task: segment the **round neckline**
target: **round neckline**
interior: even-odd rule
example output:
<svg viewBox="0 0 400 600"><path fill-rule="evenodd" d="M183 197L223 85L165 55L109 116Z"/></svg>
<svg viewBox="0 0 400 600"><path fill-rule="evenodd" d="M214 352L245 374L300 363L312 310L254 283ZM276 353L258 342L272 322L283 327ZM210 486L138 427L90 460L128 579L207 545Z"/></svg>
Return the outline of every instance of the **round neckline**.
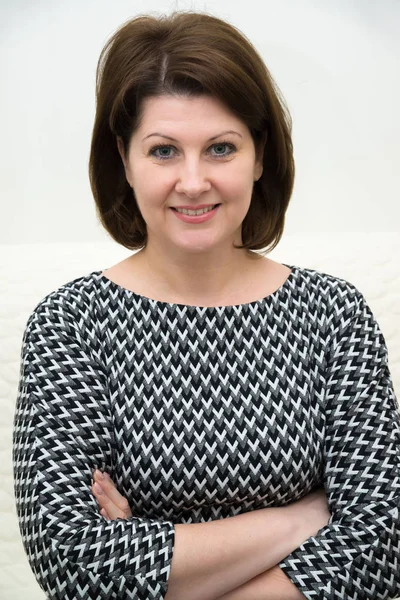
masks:
<svg viewBox="0 0 400 600"><path fill-rule="evenodd" d="M212 312L224 310L230 310L248 308L265 303L270 303L284 293L298 273L299 269L296 265L290 265L285 263L281 263L282 265L292 269L287 278L279 288L270 294L260 299L251 302L232 305L208 306L191 305L179 303L172 303L158 300L139 294L120 285L111 280L101 273L106 269L94 271L89 276L96 276L98 281L102 281L111 289L117 291L130 298L141 301L154 306L167 307L171 309L180 309L195 310L203 312Z"/></svg>

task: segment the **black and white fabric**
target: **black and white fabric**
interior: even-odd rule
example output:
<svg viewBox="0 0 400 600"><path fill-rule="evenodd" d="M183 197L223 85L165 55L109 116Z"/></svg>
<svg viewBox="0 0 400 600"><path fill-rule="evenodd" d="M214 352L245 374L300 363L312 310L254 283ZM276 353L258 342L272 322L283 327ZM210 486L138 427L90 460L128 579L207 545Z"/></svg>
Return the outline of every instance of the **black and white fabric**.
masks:
<svg viewBox="0 0 400 600"><path fill-rule="evenodd" d="M64 600L91 599L164 599L167 592L175 537L174 524L208 522L267 507L287 505L323 485L329 501L330 522L278 564L307 599L379 600L400 597L399 478L400 425L397 401L390 374L385 339L362 293L350 282L316 270L286 264L292 270L287 280L277 291L258 301L233 306L207 307L167 303L141 296L112 282L98 270L73 280L42 298L29 316L22 341L20 377L14 424L13 455L16 506L22 539L32 570L48 598ZM108 521L101 516L90 488L94 468L108 471L121 493L128 499L133 517Z"/></svg>

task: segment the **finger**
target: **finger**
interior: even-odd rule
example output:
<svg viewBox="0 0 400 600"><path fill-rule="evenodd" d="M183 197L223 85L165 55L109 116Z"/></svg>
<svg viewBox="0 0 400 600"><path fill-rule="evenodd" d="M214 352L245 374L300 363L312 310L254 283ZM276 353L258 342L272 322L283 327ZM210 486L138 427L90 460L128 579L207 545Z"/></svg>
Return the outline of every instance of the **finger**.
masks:
<svg viewBox="0 0 400 600"><path fill-rule="evenodd" d="M108 520L110 520L110 518L106 510L104 509L105 508L101 509L100 513L102 516Z"/></svg>
<svg viewBox="0 0 400 600"><path fill-rule="evenodd" d="M105 508L107 513L111 520L121 518L125 519L131 517L132 515L127 499L122 505L121 501L119 507L112 498L111 499L106 489L97 482L95 482L92 487L92 492L95 496L97 500L100 509Z"/></svg>
<svg viewBox="0 0 400 600"><path fill-rule="evenodd" d="M107 507L105 506L110 504L110 500L106 494L104 492L99 484L94 484L90 487L92 492L96 498L101 508L105 508Z"/></svg>
<svg viewBox="0 0 400 600"><path fill-rule="evenodd" d="M120 494L113 482L111 478L105 473L101 479L99 472L97 470L94 475L95 477L95 482L100 485L101 489L110 501L118 507L122 511L128 515L132 514L130 510L129 504L126 498ZM101 496L98 491L95 485L95 491ZM105 503L107 499L103 499L103 503Z"/></svg>
<svg viewBox="0 0 400 600"><path fill-rule="evenodd" d="M97 481L92 487L92 491L95 496L99 506L100 510L101 515L104 510L111 521L118 518L127 518L128 515L123 511L113 502L110 499L101 489Z"/></svg>

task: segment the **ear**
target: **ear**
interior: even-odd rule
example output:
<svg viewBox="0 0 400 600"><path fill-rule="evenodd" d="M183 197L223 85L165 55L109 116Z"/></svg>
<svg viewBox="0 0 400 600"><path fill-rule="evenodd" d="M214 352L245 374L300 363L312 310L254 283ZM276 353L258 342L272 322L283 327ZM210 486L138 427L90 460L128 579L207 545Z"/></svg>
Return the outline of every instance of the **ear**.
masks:
<svg viewBox="0 0 400 600"><path fill-rule="evenodd" d="M262 155L258 157L255 163L254 170L254 181L258 181L261 177L263 173L263 167L264 169L263 162L263 155Z"/></svg>
<svg viewBox="0 0 400 600"><path fill-rule="evenodd" d="M130 179L129 164L128 166L127 161L125 155L124 146L121 136L117 136L117 144L118 150L122 160L124 166L126 179L130 186L131 188L132 186Z"/></svg>
<svg viewBox="0 0 400 600"><path fill-rule="evenodd" d="M264 152L265 146L267 139L267 132L265 131L259 144L256 153L256 158L254 172L254 181L258 181L262 175L263 171L264 163Z"/></svg>
<svg viewBox="0 0 400 600"><path fill-rule="evenodd" d="M117 136L117 145L119 153L123 162L125 168L126 168L125 155L123 142L121 137L119 136Z"/></svg>

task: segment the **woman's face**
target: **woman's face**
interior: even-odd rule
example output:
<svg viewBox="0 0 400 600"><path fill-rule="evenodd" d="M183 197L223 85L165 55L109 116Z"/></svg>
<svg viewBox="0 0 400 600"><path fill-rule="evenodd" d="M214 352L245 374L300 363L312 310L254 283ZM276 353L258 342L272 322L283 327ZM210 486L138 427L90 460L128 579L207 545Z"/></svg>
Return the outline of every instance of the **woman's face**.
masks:
<svg viewBox="0 0 400 600"><path fill-rule="evenodd" d="M133 190L143 218L147 225L148 240L147 246L153 245L159 251L178 250L188 252L216 252L229 245L242 243L241 226L250 206L254 182L262 175L262 160L256 161L254 144L248 127L215 98L206 96L192 98L171 95L145 99L143 116L140 126L132 136L128 156L124 157L122 142L118 137L118 148L125 167L126 177ZM178 217L174 207L212 205L221 204L211 218L200 223L185 222Z"/></svg>

